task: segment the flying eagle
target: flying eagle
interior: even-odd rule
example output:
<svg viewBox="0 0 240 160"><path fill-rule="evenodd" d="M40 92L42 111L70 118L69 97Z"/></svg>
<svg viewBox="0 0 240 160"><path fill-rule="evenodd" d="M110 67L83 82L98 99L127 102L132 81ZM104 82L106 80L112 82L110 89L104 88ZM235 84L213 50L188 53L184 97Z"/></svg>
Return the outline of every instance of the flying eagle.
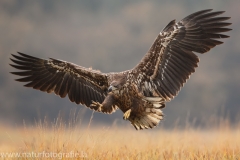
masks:
<svg viewBox="0 0 240 160"><path fill-rule="evenodd" d="M123 113L123 118L130 121L137 130L156 127L163 118L163 114L162 110L165 106L165 102L168 102L175 97L198 65L199 59L194 52L203 54L212 48L223 43L217 39L227 38L230 37L221 33L232 30L224 27L232 23L223 22L231 18L229 17L217 17L225 11L214 12L210 9L194 13L186 17L177 23L173 20L159 33L155 41L141 61L133 69L121 72L102 73L99 71L87 68L68 62L54 58L44 59L37 58L23 53L13 54L14 59L9 58L15 64L9 64L13 67L22 71L10 73L23 77L15 80L22 82L28 82L25 86L49 93L53 92L63 98L68 95L69 99L77 104L81 104L96 111L110 114L119 108Z"/></svg>

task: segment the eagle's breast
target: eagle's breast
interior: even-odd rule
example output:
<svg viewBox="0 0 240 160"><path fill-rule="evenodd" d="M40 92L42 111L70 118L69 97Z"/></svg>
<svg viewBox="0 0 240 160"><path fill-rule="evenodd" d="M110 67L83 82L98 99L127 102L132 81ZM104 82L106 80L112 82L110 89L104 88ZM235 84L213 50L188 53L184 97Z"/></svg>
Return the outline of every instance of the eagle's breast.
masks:
<svg viewBox="0 0 240 160"><path fill-rule="evenodd" d="M130 81L127 81L120 89L114 92L114 96L118 107L124 112L130 109L132 106L134 102L134 100L138 95L137 89L135 84Z"/></svg>

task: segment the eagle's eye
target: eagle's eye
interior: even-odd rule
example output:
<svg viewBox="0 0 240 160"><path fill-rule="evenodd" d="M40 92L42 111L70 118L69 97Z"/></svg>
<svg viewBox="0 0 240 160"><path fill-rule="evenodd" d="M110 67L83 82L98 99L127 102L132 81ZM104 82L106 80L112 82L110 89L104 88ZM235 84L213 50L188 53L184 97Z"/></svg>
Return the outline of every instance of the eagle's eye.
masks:
<svg viewBox="0 0 240 160"><path fill-rule="evenodd" d="M117 89L117 88L111 85L108 89L108 92L111 92Z"/></svg>

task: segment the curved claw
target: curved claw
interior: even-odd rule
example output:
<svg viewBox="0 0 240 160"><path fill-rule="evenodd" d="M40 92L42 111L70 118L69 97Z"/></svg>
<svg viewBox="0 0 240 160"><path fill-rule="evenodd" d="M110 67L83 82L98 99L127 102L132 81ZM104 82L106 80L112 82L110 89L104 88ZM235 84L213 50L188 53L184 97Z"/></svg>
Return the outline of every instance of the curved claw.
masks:
<svg viewBox="0 0 240 160"><path fill-rule="evenodd" d="M126 111L123 116L123 119L126 120L128 119L131 113L131 109L130 109Z"/></svg>
<svg viewBox="0 0 240 160"><path fill-rule="evenodd" d="M103 105L98 102L92 101L92 104L90 106L94 108L95 110L100 112L102 109Z"/></svg>

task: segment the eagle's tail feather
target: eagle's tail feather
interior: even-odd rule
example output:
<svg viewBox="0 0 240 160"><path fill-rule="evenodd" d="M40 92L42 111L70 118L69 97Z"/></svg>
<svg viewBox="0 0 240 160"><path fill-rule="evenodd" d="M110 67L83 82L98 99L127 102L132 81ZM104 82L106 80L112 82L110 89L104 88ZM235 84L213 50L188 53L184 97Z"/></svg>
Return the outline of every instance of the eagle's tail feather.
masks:
<svg viewBox="0 0 240 160"><path fill-rule="evenodd" d="M132 125L134 126L136 130L143 129L153 128L154 127L158 125L160 121L161 120L162 120L164 115L163 114L163 113L160 108L146 108L145 112L141 113L141 115L136 115L133 117L130 116L129 119L130 120Z"/></svg>
<svg viewBox="0 0 240 160"><path fill-rule="evenodd" d="M137 130L141 129L145 129L152 128L158 125L159 123L163 118L163 113L161 109L165 107L165 105L164 100L160 97L145 97L142 102L142 104L144 108L145 109L140 112L137 112L131 113L130 117L128 118L131 123L135 128Z"/></svg>

